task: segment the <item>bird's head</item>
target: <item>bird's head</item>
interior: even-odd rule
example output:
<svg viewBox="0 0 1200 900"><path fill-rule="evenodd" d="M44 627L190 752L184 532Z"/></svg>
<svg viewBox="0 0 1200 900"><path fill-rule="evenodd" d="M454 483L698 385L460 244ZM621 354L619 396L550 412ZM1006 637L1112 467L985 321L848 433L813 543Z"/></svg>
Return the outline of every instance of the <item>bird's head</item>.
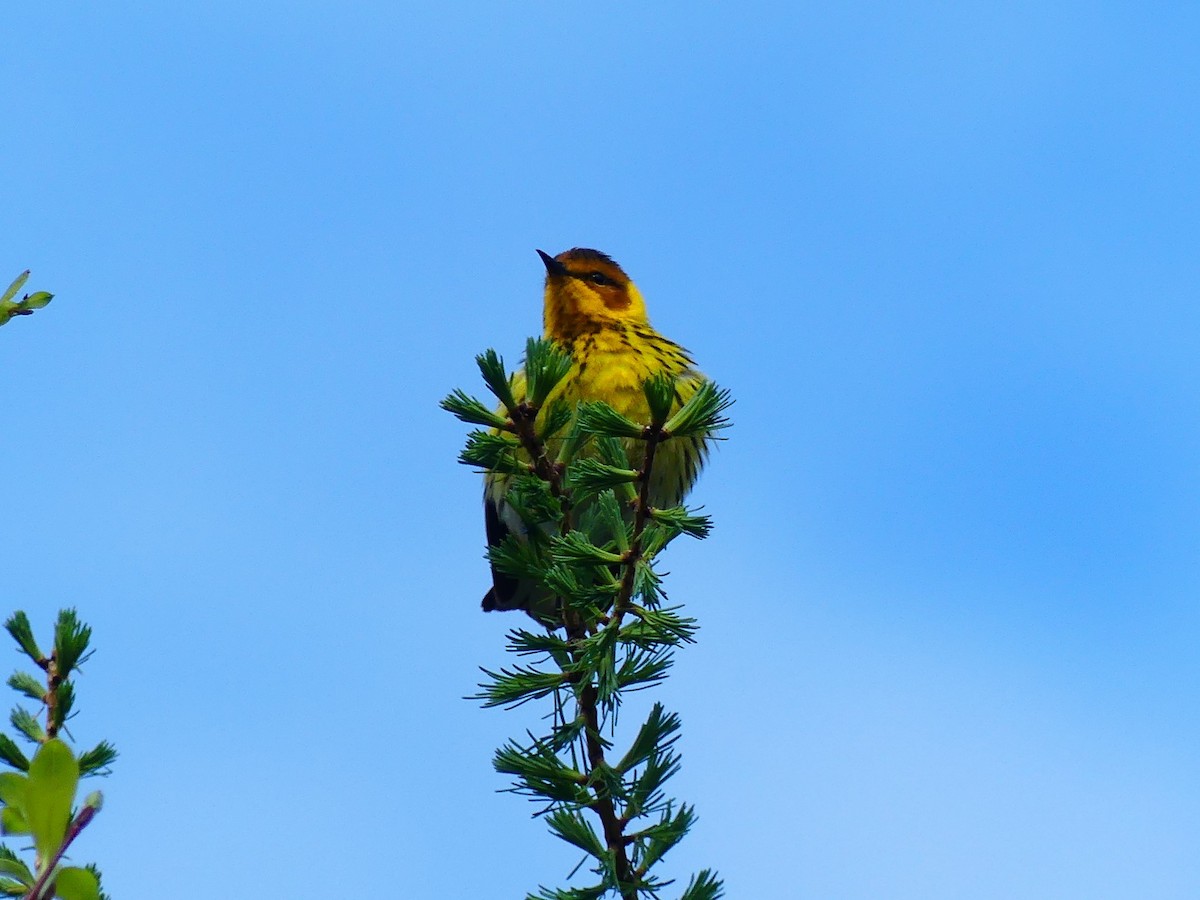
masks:
<svg viewBox="0 0 1200 900"><path fill-rule="evenodd" d="M641 324L647 322L645 303L637 288L617 263L604 253L592 249L574 248L553 257L538 249L546 268L544 319L546 336L562 343L570 343L580 336L620 324Z"/></svg>

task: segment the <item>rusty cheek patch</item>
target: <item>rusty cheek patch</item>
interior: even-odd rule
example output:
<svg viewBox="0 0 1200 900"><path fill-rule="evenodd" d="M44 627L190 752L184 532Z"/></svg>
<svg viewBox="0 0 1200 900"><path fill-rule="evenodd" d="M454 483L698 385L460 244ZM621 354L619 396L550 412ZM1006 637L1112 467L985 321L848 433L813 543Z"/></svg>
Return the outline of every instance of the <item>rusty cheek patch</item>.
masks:
<svg viewBox="0 0 1200 900"><path fill-rule="evenodd" d="M607 285L597 285L592 288L600 297L605 307L611 310L618 310L627 309L631 304L631 299L623 286Z"/></svg>

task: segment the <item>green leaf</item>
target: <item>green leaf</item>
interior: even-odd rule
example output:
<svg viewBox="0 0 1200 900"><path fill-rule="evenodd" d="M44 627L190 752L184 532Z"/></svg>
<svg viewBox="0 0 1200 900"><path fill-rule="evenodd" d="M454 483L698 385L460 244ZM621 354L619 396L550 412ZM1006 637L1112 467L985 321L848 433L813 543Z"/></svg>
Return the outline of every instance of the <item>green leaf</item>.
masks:
<svg viewBox="0 0 1200 900"><path fill-rule="evenodd" d="M29 761L21 750L10 737L4 734L0 734L0 760L21 771L28 771Z"/></svg>
<svg viewBox="0 0 1200 900"><path fill-rule="evenodd" d="M24 813L34 838L36 850L42 859L51 859L61 845L69 823L79 777L79 766L69 747L59 739L51 739L42 745L31 762L26 793Z"/></svg>
<svg viewBox="0 0 1200 900"><path fill-rule="evenodd" d="M100 896L99 883L94 873L86 868L72 867L66 867L59 870L55 876L56 890L56 896L65 900L99 900Z"/></svg>
<svg viewBox="0 0 1200 900"><path fill-rule="evenodd" d="M30 270L26 270L19 274L0 297L0 302L8 301L15 296L30 276Z"/></svg>
<svg viewBox="0 0 1200 900"><path fill-rule="evenodd" d="M53 298L53 294L44 291L40 291L32 294L23 299L20 305L24 308L30 310L44 308Z"/></svg>
<svg viewBox="0 0 1200 900"><path fill-rule="evenodd" d="M16 773L6 772L0 774L0 803L20 809L24 807L28 780L27 776Z"/></svg>
<svg viewBox="0 0 1200 900"><path fill-rule="evenodd" d="M27 886L32 886L35 879L32 873L26 864L18 859L6 858L0 858L0 875L10 877Z"/></svg>
<svg viewBox="0 0 1200 900"><path fill-rule="evenodd" d="M30 828L23 815L17 808L7 806L0 810L0 829L4 834L21 835L30 833Z"/></svg>

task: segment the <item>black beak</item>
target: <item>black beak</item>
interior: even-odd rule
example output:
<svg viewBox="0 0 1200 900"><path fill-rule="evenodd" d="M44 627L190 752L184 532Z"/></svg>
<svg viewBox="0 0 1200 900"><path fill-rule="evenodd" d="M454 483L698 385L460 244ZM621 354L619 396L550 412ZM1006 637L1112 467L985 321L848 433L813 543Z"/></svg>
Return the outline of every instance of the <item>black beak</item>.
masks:
<svg viewBox="0 0 1200 900"><path fill-rule="evenodd" d="M537 251L543 262L549 275L554 276L567 276L569 272L565 265L543 251L539 249Z"/></svg>

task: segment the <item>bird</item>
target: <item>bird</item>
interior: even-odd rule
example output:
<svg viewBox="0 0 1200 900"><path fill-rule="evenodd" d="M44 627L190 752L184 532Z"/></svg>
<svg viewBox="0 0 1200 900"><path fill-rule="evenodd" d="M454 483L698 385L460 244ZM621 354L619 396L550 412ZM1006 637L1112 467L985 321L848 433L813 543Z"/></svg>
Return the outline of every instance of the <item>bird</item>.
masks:
<svg viewBox="0 0 1200 900"><path fill-rule="evenodd" d="M570 355L571 367L547 400L563 399L572 409L582 401L603 401L634 422L649 422L650 410L641 385L647 378L662 372L676 377L675 409L685 403L705 380L688 351L659 333L650 323L643 295L622 268L609 255L594 249L576 247L553 256L537 249L546 270L543 311L544 336ZM657 448L649 489L649 505L660 508L678 507L692 487L707 457L710 438L690 437L668 440ZM547 593L538 586L492 567L493 584L482 600L483 611L523 609L539 621L547 622ZM526 526L504 497L510 480L497 474L485 475L484 499L486 535L489 547L501 543L511 533L523 534ZM632 439L624 442L631 466L640 467L644 456L644 442ZM514 387L519 403L524 384L518 377Z"/></svg>

